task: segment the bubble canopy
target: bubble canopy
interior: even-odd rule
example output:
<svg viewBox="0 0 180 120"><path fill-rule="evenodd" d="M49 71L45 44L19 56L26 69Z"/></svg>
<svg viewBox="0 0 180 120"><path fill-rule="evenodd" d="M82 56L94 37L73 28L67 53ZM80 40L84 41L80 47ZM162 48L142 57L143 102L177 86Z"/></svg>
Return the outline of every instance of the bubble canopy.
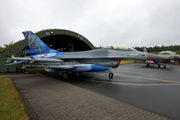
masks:
<svg viewBox="0 0 180 120"><path fill-rule="evenodd" d="M129 46L123 45L116 45L112 46L108 46L103 49L110 49L124 51L137 51L137 50Z"/></svg>

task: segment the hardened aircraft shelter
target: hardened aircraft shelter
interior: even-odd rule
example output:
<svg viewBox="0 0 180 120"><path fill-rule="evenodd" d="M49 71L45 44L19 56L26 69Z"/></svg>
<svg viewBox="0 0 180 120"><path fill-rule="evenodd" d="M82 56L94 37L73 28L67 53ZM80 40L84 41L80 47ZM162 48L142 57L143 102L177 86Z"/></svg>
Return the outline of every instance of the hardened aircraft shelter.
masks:
<svg viewBox="0 0 180 120"><path fill-rule="evenodd" d="M83 36L78 33L69 30L61 29L49 29L47 30L43 30L36 33L35 34L48 46L52 49L53 49L65 52L82 51L90 50L95 49L95 48L91 42ZM25 49L29 49L25 40L25 39L19 41L7 48L1 51L0 52L0 72L12 72L21 71L22 64L18 64L9 66L2 66L4 65L6 61L7 55L9 56L13 55L19 57L21 57L25 55L23 52ZM19 34L22 34L20 30ZM16 40L11 40L14 41Z"/></svg>

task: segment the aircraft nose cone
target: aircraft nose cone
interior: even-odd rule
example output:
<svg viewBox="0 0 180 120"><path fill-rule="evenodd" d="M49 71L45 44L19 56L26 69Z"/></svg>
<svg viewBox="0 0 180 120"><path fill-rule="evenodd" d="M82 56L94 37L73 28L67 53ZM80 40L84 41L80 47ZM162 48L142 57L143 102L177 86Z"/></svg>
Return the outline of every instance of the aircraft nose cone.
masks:
<svg viewBox="0 0 180 120"><path fill-rule="evenodd" d="M167 57L159 55L155 55L155 54L148 53L147 55L148 55L147 59L149 59L149 57L153 60L160 60L169 59Z"/></svg>

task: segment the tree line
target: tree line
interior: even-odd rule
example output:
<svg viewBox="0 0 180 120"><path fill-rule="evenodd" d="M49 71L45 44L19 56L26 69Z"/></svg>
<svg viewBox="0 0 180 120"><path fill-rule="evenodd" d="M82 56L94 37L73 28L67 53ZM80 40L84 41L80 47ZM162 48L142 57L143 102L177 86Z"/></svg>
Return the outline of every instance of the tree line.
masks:
<svg viewBox="0 0 180 120"><path fill-rule="evenodd" d="M0 46L0 51L3 49L8 47L12 45L13 44L13 40L10 44L4 44L4 48L3 46Z"/></svg>
<svg viewBox="0 0 180 120"><path fill-rule="evenodd" d="M146 48L148 52L155 52L168 51L180 51L180 45L173 45L165 46L164 45L160 46L148 47L146 47ZM142 51L142 47L134 47L136 50L141 51Z"/></svg>

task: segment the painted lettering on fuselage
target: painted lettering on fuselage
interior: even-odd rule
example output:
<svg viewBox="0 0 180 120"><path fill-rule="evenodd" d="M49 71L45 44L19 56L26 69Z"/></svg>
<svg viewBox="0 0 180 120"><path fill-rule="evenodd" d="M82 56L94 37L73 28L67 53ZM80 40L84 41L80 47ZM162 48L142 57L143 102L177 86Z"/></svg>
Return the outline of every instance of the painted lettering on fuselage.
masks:
<svg viewBox="0 0 180 120"><path fill-rule="evenodd" d="M129 56L138 56L138 54L129 54Z"/></svg>

